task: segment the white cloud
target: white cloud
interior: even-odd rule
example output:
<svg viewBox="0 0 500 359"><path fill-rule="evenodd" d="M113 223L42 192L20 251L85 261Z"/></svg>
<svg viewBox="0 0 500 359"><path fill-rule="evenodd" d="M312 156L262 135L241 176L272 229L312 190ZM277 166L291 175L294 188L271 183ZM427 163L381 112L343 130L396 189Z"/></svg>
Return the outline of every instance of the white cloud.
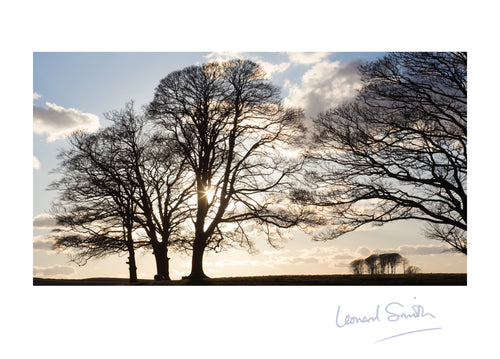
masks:
<svg viewBox="0 0 500 359"><path fill-rule="evenodd" d="M354 259L354 256L352 254L348 253L344 253L340 254L337 254L331 257L332 259L339 260L345 260Z"/></svg>
<svg viewBox="0 0 500 359"><path fill-rule="evenodd" d="M247 58L261 65L263 69L266 73L266 78L268 79L275 73L280 73L286 71L290 66L290 62L283 62L279 64L275 64L261 60L257 57L249 57L244 54L246 53L236 52L213 52L203 57L210 61L222 62L227 61L233 59L242 59Z"/></svg>
<svg viewBox="0 0 500 359"><path fill-rule="evenodd" d="M52 142L66 137L76 130L84 130L90 132L94 132L98 130L100 126L99 118L96 115L82 112L76 109L71 108L67 109L52 103L46 102L47 108L40 107L35 105L33 107L33 124L34 132L40 135L47 135L47 142Z"/></svg>
<svg viewBox="0 0 500 359"><path fill-rule="evenodd" d="M35 92L33 94L33 100L37 100L41 98L43 96Z"/></svg>
<svg viewBox="0 0 500 359"><path fill-rule="evenodd" d="M273 64L269 62L260 61L256 61L262 66L263 69L266 73L266 78L270 78L274 73L280 73L285 71L289 68L290 64L290 63L285 62L278 64Z"/></svg>
<svg viewBox="0 0 500 359"><path fill-rule="evenodd" d="M265 250L261 253L264 255L270 256L271 255L280 255L291 251L288 249L286 249L282 248L284 249L270 250Z"/></svg>
<svg viewBox="0 0 500 359"><path fill-rule="evenodd" d="M44 267L34 266L33 269L33 275L36 276L70 276L75 274L76 270L72 267L71 266L53 265L54 266Z"/></svg>
<svg viewBox="0 0 500 359"><path fill-rule="evenodd" d="M356 250L356 254L360 256L365 257L369 256L371 254L371 250L369 248L365 247L361 247Z"/></svg>
<svg viewBox="0 0 500 359"><path fill-rule="evenodd" d="M384 253L398 253L404 256L427 255L450 254L449 247L443 244L430 244L428 245L402 245L396 248L388 248L382 249L378 248L371 250L370 254L371 253L379 254Z"/></svg>
<svg viewBox="0 0 500 359"><path fill-rule="evenodd" d="M33 242L33 249L36 251L52 251L54 242L50 239L46 239L44 235L38 235L40 236L35 236Z"/></svg>
<svg viewBox="0 0 500 359"><path fill-rule="evenodd" d="M316 116L318 113L340 104L355 97L357 90L361 88L361 83L357 69L360 64L360 60L355 60L351 62L343 64L337 61L333 63L327 60L315 64L304 74L300 84L285 83L289 90L289 94L285 101L285 105L303 107L307 116Z"/></svg>
<svg viewBox="0 0 500 359"><path fill-rule="evenodd" d="M325 52L288 52L287 54L291 62L299 64L311 64L316 63L322 61L332 54L333 53Z"/></svg>
<svg viewBox="0 0 500 359"><path fill-rule="evenodd" d="M207 60L212 61L221 62L230 60L235 58L239 59L243 58L243 53L237 52L213 52L206 55L203 57L207 59Z"/></svg>
<svg viewBox="0 0 500 359"><path fill-rule="evenodd" d="M55 228L57 223L55 218L49 214L45 213L44 213L37 215L33 220L33 226L34 228L45 229L51 229Z"/></svg>
<svg viewBox="0 0 500 359"><path fill-rule="evenodd" d="M340 261L350 260L355 257L347 250L340 250L335 247L313 247L300 250L297 255L273 255L269 256L269 261L275 265L294 264L312 264L327 265L331 267Z"/></svg>
<svg viewBox="0 0 500 359"><path fill-rule="evenodd" d="M374 253L380 254L383 253L399 253L404 256L435 255L446 253L446 245L402 245L396 248L377 249L371 249L365 246L353 250L345 248L343 249L332 246L304 248L299 251L294 255L290 253L285 254L278 251L265 253L268 257L267 261L275 266L290 265L308 265L325 266L325 268L348 268L351 261L357 258L365 258Z"/></svg>
<svg viewBox="0 0 500 359"><path fill-rule="evenodd" d="M344 261L336 261L338 262L334 262L330 263L328 267L331 268L349 268L350 266L350 262Z"/></svg>
<svg viewBox="0 0 500 359"><path fill-rule="evenodd" d="M319 262L318 258L312 257L298 257L292 258L294 257L289 257L289 259L288 259L291 264L314 264L319 263Z"/></svg>
<svg viewBox="0 0 500 359"><path fill-rule="evenodd" d="M316 247L306 248L301 250L301 256L330 256L338 254L341 252L337 247L329 246L325 247Z"/></svg>
<svg viewBox="0 0 500 359"><path fill-rule="evenodd" d="M430 255L448 253L449 249L446 245L405 245L398 247L397 252L403 255Z"/></svg>
<svg viewBox="0 0 500 359"><path fill-rule="evenodd" d="M33 169L38 170L42 167L41 166L40 162L37 157L33 156Z"/></svg>

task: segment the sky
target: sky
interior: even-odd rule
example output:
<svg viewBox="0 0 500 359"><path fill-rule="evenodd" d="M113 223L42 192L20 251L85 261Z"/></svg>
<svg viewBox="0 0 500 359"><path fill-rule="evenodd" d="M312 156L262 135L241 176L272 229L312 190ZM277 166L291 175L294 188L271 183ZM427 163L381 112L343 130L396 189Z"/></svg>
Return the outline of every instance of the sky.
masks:
<svg viewBox="0 0 500 359"><path fill-rule="evenodd" d="M104 52L33 52L33 275L38 277L81 278L101 276L112 277L128 277L126 256L113 255L103 259L89 261L84 267L70 262L66 254L52 250L48 235L54 226L54 221L49 214L52 202L58 194L47 190L47 186L58 177L53 172L57 165L57 153L68 146L67 137L73 130L82 129L93 132L109 125L104 117L104 113L121 108L132 99L137 109L149 103L160 80L171 72L192 65L233 58L246 58L261 64L271 82L280 88L284 104L303 108L308 122L320 112L353 98L360 86L357 68L361 63L383 56L381 52ZM405 221L388 224L382 227L367 226L332 241L316 242L311 240L311 235L292 229L288 235L289 239L278 248L269 247L263 238L256 240L258 252L252 255L238 248L220 253L206 253L204 263L205 273L213 277L252 275L311 274L335 274L350 273L349 261L373 253L398 252L424 272L467 272L466 256L449 252L442 243L426 239L423 234L423 223L416 221ZM177 279L190 273L190 259L187 255L171 253L171 278ZM138 278L152 278L156 272L152 253L138 251Z"/></svg>

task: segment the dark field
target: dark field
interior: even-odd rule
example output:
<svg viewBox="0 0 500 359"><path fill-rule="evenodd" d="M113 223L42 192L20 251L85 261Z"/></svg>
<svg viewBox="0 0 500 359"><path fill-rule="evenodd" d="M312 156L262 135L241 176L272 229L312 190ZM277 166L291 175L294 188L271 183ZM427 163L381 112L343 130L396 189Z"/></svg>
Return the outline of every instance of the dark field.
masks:
<svg viewBox="0 0 500 359"><path fill-rule="evenodd" d="M326 285L358 286L363 285L369 286L390 285L396 286L401 285L409 285L413 286L424 285L467 285L467 274L445 273L437 273L435 274L396 275L300 275L268 276L213 278L195 281L184 279L185 280L158 281L141 279L136 283L132 284L125 278L99 278L77 279L55 279L33 278L33 285L69 285L73 286L80 285L178 285L203 285L264 286L268 285L283 286Z"/></svg>

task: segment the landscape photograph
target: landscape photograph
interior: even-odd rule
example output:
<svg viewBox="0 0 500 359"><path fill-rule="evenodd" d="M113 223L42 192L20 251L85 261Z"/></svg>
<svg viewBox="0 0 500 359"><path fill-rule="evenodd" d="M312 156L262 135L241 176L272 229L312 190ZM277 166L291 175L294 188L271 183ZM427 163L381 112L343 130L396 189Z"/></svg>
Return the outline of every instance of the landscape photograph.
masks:
<svg viewBox="0 0 500 359"><path fill-rule="evenodd" d="M467 52L442 51L360 52L47 52L33 52L33 285L144 286L366 286L467 286Z"/></svg>

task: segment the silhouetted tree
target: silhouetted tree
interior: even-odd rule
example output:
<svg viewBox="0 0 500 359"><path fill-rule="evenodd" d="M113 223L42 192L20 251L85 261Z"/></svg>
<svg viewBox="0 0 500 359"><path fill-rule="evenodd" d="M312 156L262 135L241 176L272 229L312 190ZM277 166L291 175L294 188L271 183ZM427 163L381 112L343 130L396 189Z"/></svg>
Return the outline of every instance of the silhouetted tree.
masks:
<svg viewBox="0 0 500 359"><path fill-rule="evenodd" d="M450 245L452 250L458 252L462 253L467 254L467 242L466 231L452 225L448 225L430 224L425 231L426 237L436 240L442 241Z"/></svg>
<svg viewBox="0 0 500 359"><path fill-rule="evenodd" d="M308 156L312 167L307 176L308 184L317 183L317 190L300 189L295 192L295 198L302 203L330 209L329 215L335 225L330 231L318 237L325 240L335 238L368 223L379 225L396 220L417 219L430 224L428 235L433 238L442 240L466 255L467 202L467 53L454 53L411 52L407 53L392 53L380 59L361 66L360 70L363 86L357 99L321 114L314 120L316 133L313 146Z"/></svg>
<svg viewBox="0 0 500 359"><path fill-rule="evenodd" d="M379 264L380 274L386 274L386 269L390 264L390 259L391 255L388 253L383 253L378 256L379 258Z"/></svg>
<svg viewBox="0 0 500 359"><path fill-rule="evenodd" d="M403 266L403 273L406 274L406 270L408 263L409 265L409 260L407 258L403 257L401 259L401 263Z"/></svg>
<svg viewBox="0 0 500 359"><path fill-rule="evenodd" d="M389 267L391 274L395 274L397 265L401 263L403 257L398 253L388 253L387 256L388 267Z"/></svg>
<svg viewBox="0 0 500 359"><path fill-rule="evenodd" d="M136 242L133 238L133 234L137 227L134 220L137 209L123 185L113 179L108 167L112 159L109 152L104 151L97 135L89 135L79 132L70 137L71 149L59 152L60 165L57 171L62 174L61 178L50 185L49 189L58 190L60 194L58 200L53 206L53 213L57 221L58 228L53 231L50 236L54 241L54 247L58 249L72 248L69 259L80 265L85 265L89 259L102 257L111 254L128 251L129 276L132 283L137 281L135 258L135 248L149 242ZM101 165L96 165L97 158L101 159L97 162Z"/></svg>
<svg viewBox="0 0 500 359"><path fill-rule="evenodd" d="M287 203L281 203L275 198L270 202L262 194L283 196L282 186L288 176L299 168L299 164L284 152L289 142L293 140L298 131L302 132L301 121L302 111L283 108L278 88L265 79L265 73L259 65L247 60L233 60L221 63L214 62L199 66L193 66L171 73L162 80L156 89L154 99L149 106L149 116L176 140L195 177L197 194L194 219L194 239L186 244L192 247L192 266L190 278L204 278L203 255L206 249L220 250L226 245L238 245L252 248L252 243L243 222L251 220L258 224L272 243L271 228L289 227L298 223L297 215L290 213Z"/></svg>
<svg viewBox="0 0 500 359"><path fill-rule="evenodd" d="M135 218L149 237L156 263L157 271L157 278L169 280L169 266L168 249L171 245L178 244L188 232L185 222L189 219L191 215L187 202L193 193L194 179L187 172L187 160L182 154L176 142L173 138L146 129L146 123L144 117L135 113L132 103L128 103L125 109L108 113L106 118L113 122L113 126L106 128L103 132L104 141L119 155L111 167L121 172L114 177L129 189L137 189L128 193L139 209Z"/></svg>
<svg viewBox="0 0 500 359"><path fill-rule="evenodd" d="M372 254L364 260L367 267L371 275L376 274L378 274L379 270L379 258L378 254Z"/></svg>
<svg viewBox="0 0 500 359"><path fill-rule="evenodd" d="M404 268L403 273L405 272L405 267L408 263L408 260L400 255L399 253L384 253L380 254L373 254L363 260L369 270L370 274L385 274L387 268L387 272L391 274L396 274L396 269L399 264L403 264Z"/></svg>
<svg viewBox="0 0 500 359"><path fill-rule="evenodd" d="M350 263L351 270L353 271L353 274L358 275L359 275L363 274L364 270L365 263L364 259L360 258L362 259L356 259L351 262Z"/></svg>
<svg viewBox="0 0 500 359"><path fill-rule="evenodd" d="M63 235L60 229L57 235L57 246L62 247L85 248L86 258L100 256L109 251L116 242L117 225L116 216L121 219L127 231L128 244L133 243L132 234L139 233L148 238L147 244L152 247L155 256L158 276L169 280L167 248L181 235L183 222L190 216L186 202L191 190L188 179L185 175L185 161L177 156L174 142L162 136L145 133L145 123L143 117L135 114L132 103L128 103L125 109L108 113L106 117L114 124L93 134L77 133L70 138L71 149L60 152L61 161L59 171L63 175L61 179L53 183L50 188L61 191L59 210L56 215L59 224L67 229ZM135 268L134 256L130 253L129 258L129 266ZM75 231L86 235L73 236Z"/></svg>
<svg viewBox="0 0 500 359"><path fill-rule="evenodd" d="M406 270L405 274L417 274L417 273L421 272L420 268L416 266L412 266L414 265L407 267Z"/></svg>
<svg viewBox="0 0 500 359"><path fill-rule="evenodd" d="M147 246L149 242L138 237L134 239L133 235L136 228L130 215L133 209L116 205L114 209L109 207L107 212L102 204L97 212L95 207L84 207L80 202L77 206L72 206L70 212L63 213L59 208L56 216L59 228L50 233L50 238L54 240L54 249L72 249L68 255L69 259L79 265L85 265L88 260L100 258L108 255L128 252L129 279L131 283L137 282L137 270L135 258L135 249Z"/></svg>

